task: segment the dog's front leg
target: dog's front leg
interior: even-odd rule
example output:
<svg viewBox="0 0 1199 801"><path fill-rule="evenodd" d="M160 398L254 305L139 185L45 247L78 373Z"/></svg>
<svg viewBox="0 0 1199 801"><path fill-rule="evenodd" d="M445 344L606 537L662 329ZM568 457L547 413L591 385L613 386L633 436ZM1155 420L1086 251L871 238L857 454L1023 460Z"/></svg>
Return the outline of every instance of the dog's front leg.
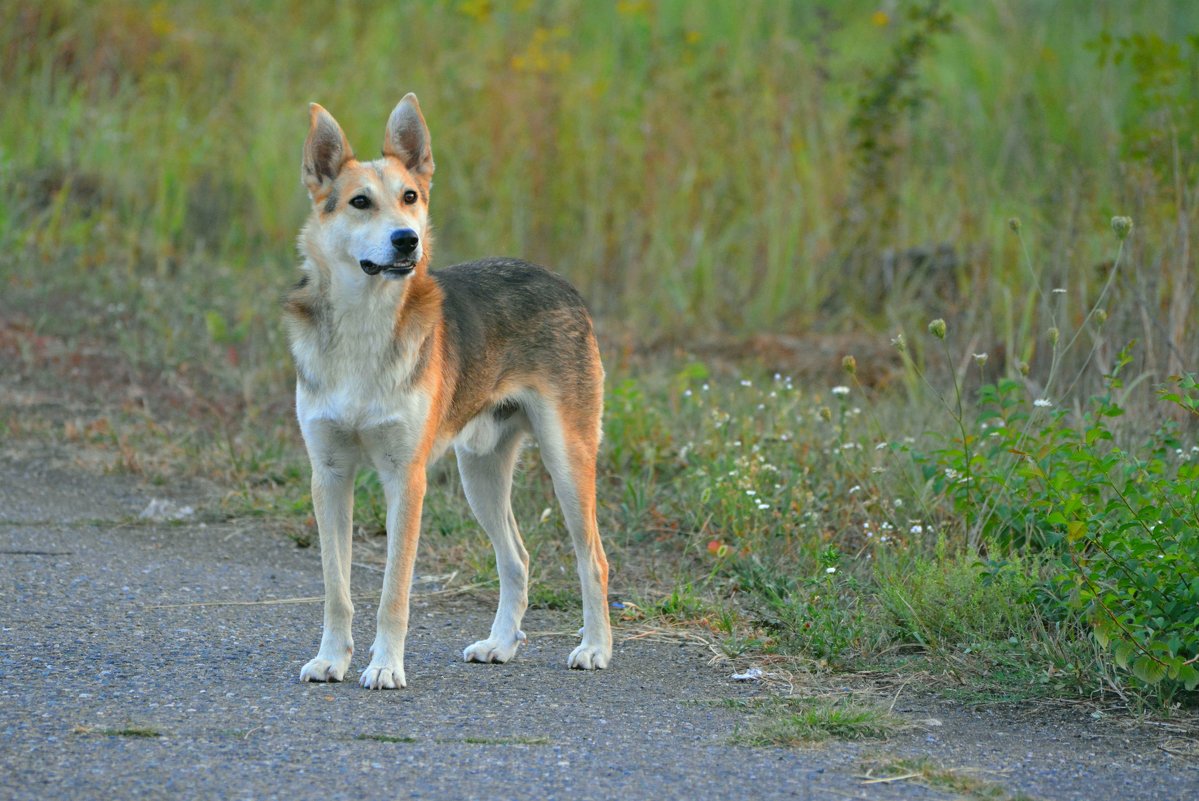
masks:
<svg viewBox="0 0 1199 801"><path fill-rule="evenodd" d="M318 424L304 431L312 468L311 493L319 534L325 593L323 631L318 655L301 668L300 681L341 681L349 667L354 647L351 630L353 611L350 588L352 533L353 485L357 464L357 448L347 436L327 425Z"/></svg>
<svg viewBox="0 0 1199 801"><path fill-rule="evenodd" d="M425 463L412 457L412 449L403 447L402 436L392 436L368 448L376 467L387 499L387 557L378 612L376 637L371 649L372 660L360 678L360 685L370 689L399 689L406 686L404 667L404 651L409 619L409 600L419 537L421 516L426 483Z"/></svg>

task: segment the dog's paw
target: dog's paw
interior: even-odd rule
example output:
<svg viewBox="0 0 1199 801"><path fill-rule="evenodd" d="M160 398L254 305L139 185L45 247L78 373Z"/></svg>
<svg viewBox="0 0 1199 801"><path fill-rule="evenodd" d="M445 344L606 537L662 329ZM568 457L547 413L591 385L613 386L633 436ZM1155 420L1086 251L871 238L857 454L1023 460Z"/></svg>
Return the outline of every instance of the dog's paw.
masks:
<svg viewBox="0 0 1199 801"><path fill-rule="evenodd" d="M463 659L467 662L494 663L505 663L512 659L521 643L527 643L527 636L521 631L517 631L515 636L506 642L492 638L478 641L463 650Z"/></svg>
<svg viewBox="0 0 1199 801"><path fill-rule="evenodd" d="M363 671L358 682L366 689L402 689L407 687L403 665L395 665L377 664L373 662Z"/></svg>
<svg viewBox="0 0 1199 801"><path fill-rule="evenodd" d="M588 670L596 670L608 668L611 657L611 648L607 646L593 645L583 643L574 649L568 658L568 665L571 669Z"/></svg>
<svg viewBox="0 0 1199 801"><path fill-rule="evenodd" d="M342 682L350 661L348 657L342 660L330 660L319 656L309 661L300 671L300 682Z"/></svg>

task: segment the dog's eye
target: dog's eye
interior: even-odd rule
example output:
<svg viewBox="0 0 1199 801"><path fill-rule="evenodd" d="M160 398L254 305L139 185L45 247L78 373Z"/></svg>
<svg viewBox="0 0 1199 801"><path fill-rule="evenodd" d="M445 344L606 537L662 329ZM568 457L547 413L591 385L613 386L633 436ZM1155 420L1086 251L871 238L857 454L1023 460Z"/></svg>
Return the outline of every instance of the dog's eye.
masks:
<svg viewBox="0 0 1199 801"><path fill-rule="evenodd" d="M416 192L412 190L408 190L404 192L402 197L405 204L414 204L417 200L418 196Z"/></svg>
<svg viewBox="0 0 1199 801"><path fill-rule="evenodd" d="M349 204L356 209L366 209L371 207L371 199L365 195L357 195L350 199Z"/></svg>

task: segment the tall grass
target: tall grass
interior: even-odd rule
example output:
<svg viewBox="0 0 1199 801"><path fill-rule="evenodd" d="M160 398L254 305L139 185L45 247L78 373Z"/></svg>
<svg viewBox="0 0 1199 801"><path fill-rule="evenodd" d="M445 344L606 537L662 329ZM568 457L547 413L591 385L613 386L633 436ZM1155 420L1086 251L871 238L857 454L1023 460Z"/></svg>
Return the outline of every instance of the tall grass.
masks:
<svg viewBox="0 0 1199 801"><path fill-rule="evenodd" d="M431 123L438 166L434 207L441 263L504 252L551 264L581 286L601 313L635 324L641 336L840 327L862 315L881 325L932 301L954 304L946 313L969 313L1001 340L1021 321L1023 270L1002 225L1018 213L1064 279L1088 293L1103 252L1095 232L1113 212L1133 213L1145 234L1141 265L1166 276L1147 288L1144 314L1154 317L1175 281L1182 228L1194 215L1186 196L1194 167L1156 175L1126 151L1138 113L1138 74L1126 60L1101 66L1094 44L1103 36L1153 31L1179 40L1198 25L1187 2L1141 4L1118 11L1092 3L948 3L953 27L929 36L867 132L853 126L917 25L904 10L931 4L846 3L520 2L509 5L478 0L333 5L271 0L242 4L235 13L195 0L168 3L51 1L6 5L0 13L0 76L6 87L0 122L4 218L5 272L35 282L44 268L30 265L27 248L61 272L95 272L141 280L223 270L240 291L284 284L305 202L296 174L307 101L318 100L339 118L361 155L374 155L387 111L404 91L416 90ZM861 141L880 132L887 138L885 202L858 195ZM945 243L957 254L940 273L923 271L903 253ZM1194 88L1194 69L1172 77L1179 96ZM1188 338L1193 332L1167 324L1154 340ZM887 253L898 254L898 274L879 281ZM1186 129L1173 143L1187 160L1194 154ZM245 318L266 312L257 306L220 311Z"/></svg>

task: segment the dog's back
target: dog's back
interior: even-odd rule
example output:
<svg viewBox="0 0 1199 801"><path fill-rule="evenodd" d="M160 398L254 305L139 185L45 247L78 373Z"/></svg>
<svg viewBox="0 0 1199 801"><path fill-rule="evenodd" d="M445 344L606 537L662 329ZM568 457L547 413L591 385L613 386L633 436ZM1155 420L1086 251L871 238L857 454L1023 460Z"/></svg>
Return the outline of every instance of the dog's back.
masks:
<svg viewBox="0 0 1199 801"><path fill-rule="evenodd" d="M496 406L501 415L523 389L530 389L553 399L562 410L582 420L598 420L602 401L603 372L590 316L582 297L566 280L543 268L517 259L489 258L430 272L441 289L445 339L443 346L447 372L456 377L449 415L451 428L476 416L489 402Z"/></svg>

